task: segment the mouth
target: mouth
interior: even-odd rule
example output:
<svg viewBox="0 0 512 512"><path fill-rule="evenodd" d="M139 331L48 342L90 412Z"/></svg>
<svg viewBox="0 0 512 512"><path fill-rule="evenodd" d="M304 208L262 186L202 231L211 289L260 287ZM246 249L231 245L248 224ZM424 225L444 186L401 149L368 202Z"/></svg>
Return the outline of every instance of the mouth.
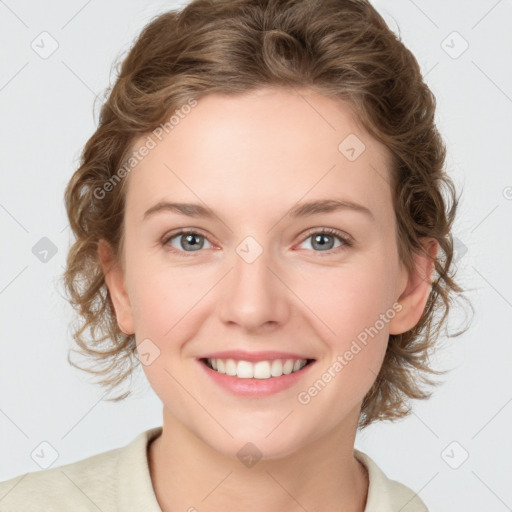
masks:
<svg viewBox="0 0 512 512"><path fill-rule="evenodd" d="M239 379L278 379L288 375L301 372L315 361L315 359L277 359L252 362L244 360L225 359L215 358L201 358L200 361L211 370L221 374Z"/></svg>

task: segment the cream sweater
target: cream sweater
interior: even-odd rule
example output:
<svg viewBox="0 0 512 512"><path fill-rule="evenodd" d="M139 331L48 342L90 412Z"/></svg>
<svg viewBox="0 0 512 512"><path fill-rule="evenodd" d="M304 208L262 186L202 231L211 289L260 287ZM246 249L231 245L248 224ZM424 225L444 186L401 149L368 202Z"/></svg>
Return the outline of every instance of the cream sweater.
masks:
<svg viewBox="0 0 512 512"><path fill-rule="evenodd" d="M147 458L147 447L149 442L161 433L162 427L156 427L140 433L129 445L92 456L67 465L24 474L0 483L0 512L6 512L137 512L161 512L152 485ZM396 481L388 479L372 459L361 451L354 450L355 457L367 467L369 478L369 487L365 512L428 512L427 508L421 500L411 489Z"/></svg>

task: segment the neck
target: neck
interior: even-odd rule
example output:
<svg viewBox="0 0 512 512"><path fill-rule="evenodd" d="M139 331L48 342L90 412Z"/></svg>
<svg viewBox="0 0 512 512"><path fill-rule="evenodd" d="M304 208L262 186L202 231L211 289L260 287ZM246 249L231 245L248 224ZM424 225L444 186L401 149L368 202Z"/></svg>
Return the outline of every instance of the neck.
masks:
<svg viewBox="0 0 512 512"><path fill-rule="evenodd" d="M353 452L356 428L353 421L350 426L332 432L326 437L318 439L285 457L277 459L261 459L253 465L244 465L238 458L226 457L204 442L164 410L163 433L148 446L149 467L154 490L158 501L163 512L179 510L199 510L203 512L232 509L235 502L238 509L256 512L342 510L349 512L364 512L368 488L368 475L363 465L355 459Z"/></svg>

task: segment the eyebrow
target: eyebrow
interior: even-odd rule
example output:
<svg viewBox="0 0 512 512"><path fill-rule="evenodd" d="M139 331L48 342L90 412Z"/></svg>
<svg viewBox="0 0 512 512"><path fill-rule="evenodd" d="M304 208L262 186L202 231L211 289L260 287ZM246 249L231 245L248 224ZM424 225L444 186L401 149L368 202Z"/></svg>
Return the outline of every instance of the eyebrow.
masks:
<svg viewBox="0 0 512 512"><path fill-rule="evenodd" d="M365 214L373 220L376 219L370 209L360 204L351 201L334 199L324 199L301 203L293 207L288 213L292 218L300 218L322 213L329 213L344 210L350 210ZM193 217L213 218L217 216L212 210L202 205L193 203L182 203L162 201L149 208L143 215L143 221L157 213L166 212L171 212L186 216Z"/></svg>

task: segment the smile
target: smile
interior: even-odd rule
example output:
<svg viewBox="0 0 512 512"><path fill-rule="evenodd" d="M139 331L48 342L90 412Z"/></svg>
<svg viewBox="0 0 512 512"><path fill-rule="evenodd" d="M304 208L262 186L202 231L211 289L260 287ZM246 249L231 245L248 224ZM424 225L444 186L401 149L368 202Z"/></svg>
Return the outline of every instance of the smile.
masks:
<svg viewBox="0 0 512 512"><path fill-rule="evenodd" d="M237 361L233 359L208 358L201 361L211 369L221 374L224 374L242 379L267 379L276 378L295 373L301 370L313 360L309 359L279 359L259 361L255 363L243 360Z"/></svg>

